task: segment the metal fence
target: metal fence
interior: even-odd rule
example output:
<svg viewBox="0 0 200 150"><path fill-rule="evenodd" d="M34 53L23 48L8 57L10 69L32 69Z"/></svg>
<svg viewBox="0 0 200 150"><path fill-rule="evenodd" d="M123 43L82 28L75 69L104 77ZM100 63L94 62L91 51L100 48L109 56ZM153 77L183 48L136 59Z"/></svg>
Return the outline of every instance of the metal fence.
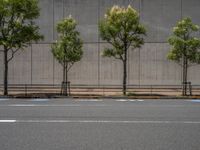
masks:
<svg viewBox="0 0 200 150"><path fill-rule="evenodd" d="M132 95L137 94L161 95L180 95L182 90L182 85L128 85L127 88L127 93ZM25 94L25 95L33 93L43 93L60 94L61 92L61 84L34 84L10 84L8 85L9 93L12 94ZM122 86L120 85L105 85L107 86L101 85L102 86L96 85L89 85L91 86L85 85L71 85L71 90L70 88L71 94L77 95L75 94L81 94L86 95L84 94L91 95L105 95L103 96L110 95L117 95L122 93ZM200 94L200 85L192 85L192 95L196 95ZM0 92L3 93L3 85L0 85ZM190 94L189 88L188 90L188 94Z"/></svg>

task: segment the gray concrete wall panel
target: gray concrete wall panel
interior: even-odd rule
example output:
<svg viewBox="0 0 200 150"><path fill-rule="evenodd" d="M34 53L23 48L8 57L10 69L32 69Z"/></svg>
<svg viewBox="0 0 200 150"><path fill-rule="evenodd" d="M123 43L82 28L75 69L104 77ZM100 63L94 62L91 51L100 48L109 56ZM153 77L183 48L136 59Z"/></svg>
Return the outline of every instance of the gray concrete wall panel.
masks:
<svg viewBox="0 0 200 150"><path fill-rule="evenodd" d="M51 48L49 44L33 44L32 47L32 84L53 84L53 56L51 52Z"/></svg>
<svg viewBox="0 0 200 150"><path fill-rule="evenodd" d="M141 48L140 55L140 70L141 68L140 75L140 84L143 85L169 85L180 84L181 82L181 73L180 75L181 69L176 63L168 61L166 57L169 50L169 46L167 44L157 43L158 44L152 43L147 43Z"/></svg>
<svg viewBox="0 0 200 150"><path fill-rule="evenodd" d="M63 0L54 0L54 17L53 15L54 19L54 30L53 28L54 34L54 40L57 40L58 36L56 28L58 22L62 20L64 16L64 9Z"/></svg>
<svg viewBox="0 0 200 150"><path fill-rule="evenodd" d="M29 47L23 50L19 50L14 56L14 58L10 61L8 65L9 65L8 76L8 83L11 84L31 84L31 48ZM10 54L12 53L9 53L9 57L11 56Z"/></svg>
<svg viewBox="0 0 200 150"><path fill-rule="evenodd" d="M189 67L188 72L188 81L189 81L194 85L200 85L200 75L199 77L200 73L200 65L196 65L196 66Z"/></svg>
<svg viewBox="0 0 200 150"><path fill-rule="evenodd" d="M83 37L84 42L90 43L93 42L98 42L98 5L98 1L96 0L66 0L64 1L65 11L65 17L69 16L71 14L73 18L77 19L78 25L77 27L81 34L82 39Z"/></svg>
<svg viewBox="0 0 200 150"><path fill-rule="evenodd" d="M182 14L183 18L186 17L190 17L194 23L200 26L200 12L199 14L200 8L200 0L183 0L182 5ZM194 35L200 37L200 32L198 33L197 33Z"/></svg>
<svg viewBox="0 0 200 150"><path fill-rule="evenodd" d="M36 20L36 23L39 25L41 34L45 35L44 36L44 40L39 42L42 43L48 43L53 42L53 32L54 26L53 15L54 11L53 6L53 0L39 0L39 6L41 9L40 13L40 17Z"/></svg>
<svg viewBox="0 0 200 150"><path fill-rule="evenodd" d="M148 33L145 41L148 42L166 42L168 37L173 29L171 29L181 17L181 0L141 0L140 9L141 22L146 26Z"/></svg>
<svg viewBox="0 0 200 150"><path fill-rule="evenodd" d="M100 56L100 60L99 58L100 64L100 85L120 85L122 84L123 74L123 64L121 60L119 60L112 58L104 57ZM105 47L109 47L111 45L107 44L100 44L100 53L102 56L103 51Z"/></svg>
<svg viewBox="0 0 200 150"><path fill-rule="evenodd" d="M140 83L140 49L134 49L134 50L130 48L131 49L127 52L129 53L128 60L128 84L131 85L139 85Z"/></svg>
<svg viewBox="0 0 200 150"><path fill-rule="evenodd" d="M200 19L199 15L200 5L200 0L127 0L39 0L39 4L41 8L41 17L35 21L40 25L41 33L45 35L45 40L38 44L33 44L32 47L26 50L18 52L12 61L9 65L9 83L16 84L60 84L62 80L62 68L53 57L50 45L53 41L57 40L56 25L59 21L70 14L78 21L78 29L80 32L84 42L84 55L82 60L74 65L70 71L69 75L69 79L73 84L92 85L122 85L123 69L122 63L119 60L101 57L100 54L103 50L105 46L108 46L105 41L101 41L98 34L98 22L104 15L107 9L115 5L126 6L130 4L137 10L140 11L141 21L147 28L146 44L139 50L129 51L128 64L128 85L168 85L181 84L181 67L172 61L168 61L166 57L170 47L167 43L167 39L176 23L183 17L190 16L196 24L200 25ZM190 67L188 75L193 84L200 84L199 74L200 66ZM3 53L0 53L0 83L3 83ZM200 36L199 32L197 35Z"/></svg>

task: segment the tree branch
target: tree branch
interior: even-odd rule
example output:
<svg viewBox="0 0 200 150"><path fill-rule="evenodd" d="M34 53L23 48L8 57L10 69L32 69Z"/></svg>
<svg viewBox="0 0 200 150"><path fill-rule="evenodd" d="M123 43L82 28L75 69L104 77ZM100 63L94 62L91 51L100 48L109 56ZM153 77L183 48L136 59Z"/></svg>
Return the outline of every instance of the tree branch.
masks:
<svg viewBox="0 0 200 150"><path fill-rule="evenodd" d="M9 62L13 59L14 55L20 48L16 49L17 50L10 49L12 52L12 54L11 57L6 61Z"/></svg>
<svg viewBox="0 0 200 150"><path fill-rule="evenodd" d="M67 69L67 73L69 71L74 64L74 62L72 62Z"/></svg>
<svg viewBox="0 0 200 150"><path fill-rule="evenodd" d="M120 55L119 57L115 56L112 56L116 59L122 60L121 59Z"/></svg>

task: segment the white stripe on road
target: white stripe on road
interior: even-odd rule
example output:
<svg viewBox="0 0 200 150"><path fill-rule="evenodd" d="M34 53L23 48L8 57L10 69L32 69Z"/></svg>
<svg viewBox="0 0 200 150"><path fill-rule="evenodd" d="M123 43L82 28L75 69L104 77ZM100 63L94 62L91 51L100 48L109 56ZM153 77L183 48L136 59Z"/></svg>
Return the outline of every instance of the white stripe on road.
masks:
<svg viewBox="0 0 200 150"><path fill-rule="evenodd" d="M135 102L137 100L128 100L131 102Z"/></svg>
<svg viewBox="0 0 200 150"><path fill-rule="evenodd" d="M134 100L124 99L115 100L118 102L133 102L138 101L139 102L143 102L145 100L139 100L141 99L137 100Z"/></svg>
<svg viewBox="0 0 200 150"><path fill-rule="evenodd" d="M142 102L145 100L138 100L136 101Z"/></svg>
<svg viewBox="0 0 200 150"><path fill-rule="evenodd" d="M32 99L28 101L35 102L45 102L50 100L48 99Z"/></svg>
<svg viewBox="0 0 200 150"><path fill-rule="evenodd" d="M200 124L200 121L120 121L98 120L0 120L0 123L106 123L123 124Z"/></svg>
<svg viewBox="0 0 200 150"><path fill-rule="evenodd" d="M92 106L90 107L96 107L111 106L109 105L100 104L96 105L98 104L94 105L96 104L92 105L86 105L72 104L63 104L57 105L51 104L47 105L49 104L11 104L7 105L0 105L0 107L82 107L83 106L88 107Z"/></svg>
<svg viewBox="0 0 200 150"><path fill-rule="evenodd" d="M10 99L4 99L0 98L0 101L8 101Z"/></svg>
<svg viewBox="0 0 200 150"><path fill-rule="evenodd" d="M7 105L5 106L12 107L79 107L82 105L72 105L74 104L68 105L52 105L54 104L50 105L46 105L34 104L10 104L12 105Z"/></svg>
<svg viewBox="0 0 200 150"><path fill-rule="evenodd" d="M129 100L123 99L118 99L120 100L115 100L119 102L125 102Z"/></svg>
<svg viewBox="0 0 200 150"><path fill-rule="evenodd" d="M74 101L81 102L99 102L104 100L99 99L95 99L87 100L83 100L79 99L81 100L78 99Z"/></svg>
<svg viewBox="0 0 200 150"><path fill-rule="evenodd" d="M0 123L15 123L17 121L15 120L0 120Z"/></svg>

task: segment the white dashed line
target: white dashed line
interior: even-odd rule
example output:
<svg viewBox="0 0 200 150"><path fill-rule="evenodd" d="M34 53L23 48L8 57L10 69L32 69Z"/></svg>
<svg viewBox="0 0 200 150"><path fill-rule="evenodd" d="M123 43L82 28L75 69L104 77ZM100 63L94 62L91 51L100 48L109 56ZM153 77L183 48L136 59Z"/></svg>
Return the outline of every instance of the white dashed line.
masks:
<svg viewBox="0 0 200 150"><path fill-rule="evenodd" d="M120 102L124 102L129 101L124 99L120 99L115 101Z"/></svg>
<svg viewBox="0 0 200 150"><path fill-rule="evenodd" d="M18 120L0 120L0 123L14 123Z"/></svg>
<svg viewBox="0 0 200 150"><path fill-rule="evenodd" d="M90 99L92 100L76 100L74 101L81 102L99 102L104 100L94 99Z"/></svg>
<svg viewBox="0 0 200 150"><path fill-rule="evenodd" d="M8 105L0 105L0 107L100 107L111 106L109 105L100 104L96 105L98 104L94 105L86 105L72 104L67 104L67 105L65 104L61 105L63 104L59 105L49 104L51 105L43 104L12 104Z"/></svg>
<svg viewBox="0 0 200 150"><path fill-rule="evenodd" d="M48 99L33 99L29 101L33 102L45 102L50 100Z"/></svg>
<svg viewBox="0 0 200 150"><path fill-rule="evenodd" d="M145 100L136 100L139 102L143 102Z"/></svg>
<svg viewBox="0 0 200 150"><path fill-rule="evenodd" d="M115 100L118 102L134 102L138 101L139 102L143 102L145 100L132 100L124 99Z"/></svg>
<svg viewBox="0 0 200 150"><path fill-rule="evenodd" d="M131 102L135 102L137 100L128 100Z"/></svg>
<svg viewBox="0 0 200 150"><path fill-rule="evenodd" d="M10 107L78 107L82 105L74 105L76 104L72 105L74 104L70 105L46 105L32 104L13 104L9 105L6 105L5 106ZM5 105L1 105L2 106L3 106Z"/></svg>
<svg viewBox="0 0 200 150"><path fill-rule="evenodd" d="M10 99L4 99L0 98L0 101L8 101Z"/></svg>

